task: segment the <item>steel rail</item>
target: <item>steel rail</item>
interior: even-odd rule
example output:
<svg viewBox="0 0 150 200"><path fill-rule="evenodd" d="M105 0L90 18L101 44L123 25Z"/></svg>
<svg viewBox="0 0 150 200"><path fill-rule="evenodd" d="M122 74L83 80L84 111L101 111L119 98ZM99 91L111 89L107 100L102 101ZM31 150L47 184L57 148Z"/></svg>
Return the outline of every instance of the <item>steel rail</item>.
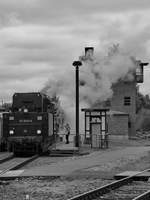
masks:
<svg viewBox="0 0 150 200"><path fill-rule="evenodd" d="M144 193L138 196L131 200L146 200L150 199L150 190L149 190Z"/></svg>
<svg viewBox="0 0 150 200"><path fill-rule="evenodd" d="M24 166L30 162L38 158L39 156L40 155L35 155L31 157L30 158L25 160L22 162L18 164L14 164L8 168L1 171L0 173L0 177L6 173L7 172L11 170L16 170Z"/></svg>
<svg viewBox="0 0 150 200"><path fill-rule="evenodd" d="M69 199L67 200L91 200L95 198L110 192L111 191L120 187L124 185L133 181L135 176L136 176L145 172L150 171L150 169L146 169L146 170L139 172L135 174L119 180L105 185L99 188L94 189L84 193L80 194ZM141 199L144 200L146 199Z"/></svg>

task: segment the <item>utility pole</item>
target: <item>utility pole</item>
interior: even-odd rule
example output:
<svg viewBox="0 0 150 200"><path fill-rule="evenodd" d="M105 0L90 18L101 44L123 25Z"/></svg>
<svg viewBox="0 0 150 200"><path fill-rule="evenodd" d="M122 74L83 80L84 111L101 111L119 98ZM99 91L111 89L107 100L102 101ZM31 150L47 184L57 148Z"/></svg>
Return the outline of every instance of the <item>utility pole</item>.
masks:
<svg viewBox="0 0 150 200"><path fill-rule="evenodd" d="M75 79L76 89L76 137L75 146L78 147L79 147L79 68L82 64L82 62L80 61L74 61L72 65L75 66L75 71L76 71L75 75L76 81Z"/></svg>

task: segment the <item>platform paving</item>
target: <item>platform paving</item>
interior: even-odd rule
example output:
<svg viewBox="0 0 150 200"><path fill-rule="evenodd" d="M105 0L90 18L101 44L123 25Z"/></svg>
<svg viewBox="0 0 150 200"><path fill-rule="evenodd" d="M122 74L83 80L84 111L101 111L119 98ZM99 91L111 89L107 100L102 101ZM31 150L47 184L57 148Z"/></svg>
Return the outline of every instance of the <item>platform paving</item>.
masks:
<svg viewBox="0 0 150 200"><path fill-rule="evenodd" d="M150 146L145 146L147 147L127 147L123 149L114 150L112 151L111 149L106 151L97 151L85 156L73 157L60 162L55 163L48 165L43 165L39 167L35 167L27 170L22 171L15 177L20 176L66 176L71 174L76 171L81 170L95 170L95 167L100 169L101 170L107 170L105 169L108 163L113 166L114 163L116 167L118 161L121 162L123 158L124 160L127 159L133 160L134 158L135 160L140 158L144 156L147 156L150 151ZM9 174L4 174L3 177L7 177L8 175ZM10 176L11 172L9 175Z"/></svg>

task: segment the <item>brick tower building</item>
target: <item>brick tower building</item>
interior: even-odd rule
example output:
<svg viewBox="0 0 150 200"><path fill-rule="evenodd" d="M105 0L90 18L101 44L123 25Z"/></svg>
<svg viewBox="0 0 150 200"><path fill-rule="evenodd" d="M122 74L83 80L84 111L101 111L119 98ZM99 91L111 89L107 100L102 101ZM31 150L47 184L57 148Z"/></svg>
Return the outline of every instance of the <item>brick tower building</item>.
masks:
<svg viewBox="0 0 150 200"><path fill-rule="evenodd" d="M109 130L111 134L116 135L125 135L130 138L134 137L136 133L136 112L137 88L137 84L139 83L143 83L143 66L148 65L148 63L143 63L140 61L136 61L137 66L136 70L132 72L134 76L133 75L134 79L131 81L126 81L128 80L123 81L119 81L115 84L112 86L113 92L113 96L110 100L110 104L109 107L113 112L114 110L115 121L114 119L109 121Z"/></svg>
<svg viewBox="0 0 150 200"><path fill-rule="evenodd" d="M109 127L110 132L117 135L125 135L131 137L135 135L135 131L136 115L136 103L137 89L137 85L136 81L128 82L121 81L113 85L113 96L110 102L110 109L114 111L120 111L118 112L121 112L117 114L117 112L116 113L116 124L115 121L111 125L111 127ZM124 127L123 125L124 123Z"/></svg>

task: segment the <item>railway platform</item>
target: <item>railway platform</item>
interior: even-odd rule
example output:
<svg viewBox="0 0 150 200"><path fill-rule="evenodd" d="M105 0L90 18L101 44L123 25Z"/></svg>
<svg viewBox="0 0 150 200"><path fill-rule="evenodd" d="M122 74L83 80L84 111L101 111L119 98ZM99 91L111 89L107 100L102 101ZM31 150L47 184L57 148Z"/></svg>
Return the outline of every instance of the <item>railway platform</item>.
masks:
<svg viewBox="0 0 150 200"><path fill-rule="evenodd" d="M66 159L62 161L58 161L57 163L53 163L49 165L36 166L33 168L23 170L11 171L7 172L0 177L0 179L9 179L21 177L53 177L68 176L72 175L77 172L81 172L79 173L82 174L82 172L86 172L97 171L99 174L99 171L110 171L115 167L117 167L123 163L125 164L131 162L135 161L143 157L148 155L150 151L150 146L147 146L143 147L127 147L123 149L119 149L103 151L99 151L93 152L88 155L80 156L75 156L70 158L66 158Z"/></svg>

